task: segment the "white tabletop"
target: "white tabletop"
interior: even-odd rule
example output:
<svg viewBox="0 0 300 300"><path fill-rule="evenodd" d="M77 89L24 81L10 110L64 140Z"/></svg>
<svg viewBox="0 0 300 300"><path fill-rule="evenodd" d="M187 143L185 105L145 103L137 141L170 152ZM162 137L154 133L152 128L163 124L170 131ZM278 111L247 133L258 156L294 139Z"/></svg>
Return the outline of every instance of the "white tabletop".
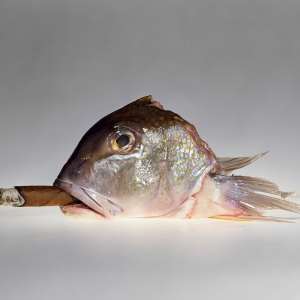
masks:
<svg viewBox="0 0 300 300"><path fill-rule="evenodd" d="M254 222L236 222L205 219L201 220L178 220L134 219L102 222L72 220L64 217L57 208L3 208L0 217L0 274L1 298L6 299L298 299L300 295L300 264L299 260L300 246L300 222L292 223Z"/></svg>

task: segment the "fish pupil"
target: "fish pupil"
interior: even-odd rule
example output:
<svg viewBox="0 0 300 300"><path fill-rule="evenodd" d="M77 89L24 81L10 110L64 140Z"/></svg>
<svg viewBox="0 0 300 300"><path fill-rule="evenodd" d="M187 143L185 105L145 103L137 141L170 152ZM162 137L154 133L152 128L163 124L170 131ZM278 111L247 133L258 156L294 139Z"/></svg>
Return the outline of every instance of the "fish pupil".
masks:
<svg viewBox="0 0 300 300"><path fill-rule="evenodd" d="M116 141L117 145L121 148L125 147L130 141L129 137L126 135L122 135L120 136L116 139Z"/></svg>

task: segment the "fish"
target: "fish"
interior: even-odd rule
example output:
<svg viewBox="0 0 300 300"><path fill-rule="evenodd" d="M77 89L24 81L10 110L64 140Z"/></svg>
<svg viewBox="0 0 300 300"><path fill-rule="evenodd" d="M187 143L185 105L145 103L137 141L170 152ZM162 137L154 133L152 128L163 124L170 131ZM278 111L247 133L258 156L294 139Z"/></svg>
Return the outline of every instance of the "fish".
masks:
<svg viewBox="0 0 300 300"><path fill-rule="evenodd" d="M284 199L289 196L300 197L294 193L280 191L277 185L265 179L247 176L232 175L232 172L248 165L262 157L265 153L249 157L217 157L207 143L201 139L195 127L176 113L167 110L150 96L146 96L131 103L101 119L86 132L54 182L54 186L58 187L77 198L80 202L61 206L61 210L66 216L77 219L113 220L123 218L159 218L190 219L211 218L237 220L282 220L277 217L269 217L265 215L269 210L278 209L300 214L300 205Z"/></svg>

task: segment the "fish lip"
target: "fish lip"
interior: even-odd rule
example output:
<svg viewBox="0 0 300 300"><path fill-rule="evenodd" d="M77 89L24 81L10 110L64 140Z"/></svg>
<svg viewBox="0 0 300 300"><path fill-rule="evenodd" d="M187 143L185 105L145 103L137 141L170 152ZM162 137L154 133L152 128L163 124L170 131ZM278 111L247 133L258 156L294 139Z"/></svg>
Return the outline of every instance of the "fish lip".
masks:
<svg viewBox="0 0 300 300"><path fill-rule="evenodd" d="M56 186L67 192L73 196L77 198L84 203L89 207L106 218L107 219L111 219L115 217L123 212L123 208L109 199L103 197L94 191L83 187L68 181L57 178L54 183L54 186ZM97 199L92 198L93 193Z"/></svg>

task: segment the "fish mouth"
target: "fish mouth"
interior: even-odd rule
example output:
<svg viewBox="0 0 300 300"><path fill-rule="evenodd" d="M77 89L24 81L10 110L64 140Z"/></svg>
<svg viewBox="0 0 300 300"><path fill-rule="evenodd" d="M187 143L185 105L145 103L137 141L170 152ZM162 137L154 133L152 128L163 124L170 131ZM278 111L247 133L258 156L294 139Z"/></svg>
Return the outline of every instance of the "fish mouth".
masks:
<svg viewBox="0 0 300 300"><path fill-rule="evenodd" d="M89 207L107 219L111 219L119 215L123 212L123 208L112 201L99 195L99 194L92 190L82 187L70 182L57 178L53 185L58 187L67 192L78 199L84 203Z"/></svg>

